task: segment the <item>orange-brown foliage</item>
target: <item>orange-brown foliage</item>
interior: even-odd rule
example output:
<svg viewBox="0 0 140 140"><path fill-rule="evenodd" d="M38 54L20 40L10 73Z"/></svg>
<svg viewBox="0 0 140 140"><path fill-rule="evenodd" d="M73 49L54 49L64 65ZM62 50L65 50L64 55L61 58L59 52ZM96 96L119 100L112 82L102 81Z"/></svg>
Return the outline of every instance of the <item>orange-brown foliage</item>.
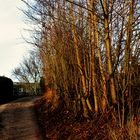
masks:
<svg viewBox="0 0 140 140"><path fill-rule="evenodd" d="M54 89L48 88L44 94L43 98L46 102L46 103L51 105L51 110L57 109L59 105L60 101L60 97L56 90Z"/></svg>

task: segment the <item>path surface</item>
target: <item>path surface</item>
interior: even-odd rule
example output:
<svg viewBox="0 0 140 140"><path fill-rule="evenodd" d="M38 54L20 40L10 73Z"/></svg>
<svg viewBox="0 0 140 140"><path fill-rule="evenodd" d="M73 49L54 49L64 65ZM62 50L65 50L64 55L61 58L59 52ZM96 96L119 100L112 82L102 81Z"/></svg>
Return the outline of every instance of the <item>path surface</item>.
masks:
<svg viewBox="0 0 140 140"><path fill-rule="evenodd" d="M20 99L13 102L2 105L0 105L0 121L1 119L0 126L0 140L43 140L43 139L40 132L35 113L34 108L34 101L38 99L40 97L26 97L21 99Z"/></svg>

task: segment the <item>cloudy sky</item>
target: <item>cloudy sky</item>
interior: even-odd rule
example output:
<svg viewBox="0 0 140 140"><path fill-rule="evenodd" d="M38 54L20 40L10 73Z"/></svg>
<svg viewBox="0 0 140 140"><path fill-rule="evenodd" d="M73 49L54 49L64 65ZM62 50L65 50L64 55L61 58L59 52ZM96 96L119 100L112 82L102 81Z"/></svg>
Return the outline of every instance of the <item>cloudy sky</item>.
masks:
<svg viewBox="0 0 140 140"><path fill-rule="evenodd" d="M0 0L0 76L6 76L12 78L11 75L11 71L19 64L23 57L24 54L24 56L29 52L27 51L30 47L25 42L22 38L22 34L25 38L26 37L26 33L25 35L24 30L26 27L26 26L24 22L24 18L25 18L23 14L18 8L24 8L23 3L19 0Z"/></svg>

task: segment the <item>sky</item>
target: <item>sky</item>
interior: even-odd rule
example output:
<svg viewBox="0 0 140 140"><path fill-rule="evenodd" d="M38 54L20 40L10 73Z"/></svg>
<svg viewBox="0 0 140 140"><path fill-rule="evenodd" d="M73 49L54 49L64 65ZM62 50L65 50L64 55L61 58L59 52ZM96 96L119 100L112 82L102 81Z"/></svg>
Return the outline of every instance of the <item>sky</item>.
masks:
<svg viewBox="0 0 140 140"><path fill-rule="evenodd" d="M30 51L30 47L29 44L26 43L22 36L26 37L26 39L28 35L25 32L26 26L27 26L24 21L25 21L25 17L21 10L18 9L20 8L24 8L24 4L20 1L22 0L0 0L0 76L4 76L8 77L12 79L12 70L17 67L22 60L24 55L25 56L26 56L28 52L29 49Z"/></svg>

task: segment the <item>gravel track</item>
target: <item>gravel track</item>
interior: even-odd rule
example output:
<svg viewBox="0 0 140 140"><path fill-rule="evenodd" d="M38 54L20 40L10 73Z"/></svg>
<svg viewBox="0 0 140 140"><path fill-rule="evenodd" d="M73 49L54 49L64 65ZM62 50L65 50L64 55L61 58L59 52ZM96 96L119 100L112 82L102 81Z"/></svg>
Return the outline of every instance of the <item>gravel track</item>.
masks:
<svg viewBox="0 0 140 140"><path fill-rule="evenodd" d="M38 99L40 97L26 97L21 99L20 99L13 102L2 105L0 105L0 121L1 119L0 126L0 140L43 140L43 137L41 136L41 132L38 125L36 116L34 108L34 101Z"/></svg>

